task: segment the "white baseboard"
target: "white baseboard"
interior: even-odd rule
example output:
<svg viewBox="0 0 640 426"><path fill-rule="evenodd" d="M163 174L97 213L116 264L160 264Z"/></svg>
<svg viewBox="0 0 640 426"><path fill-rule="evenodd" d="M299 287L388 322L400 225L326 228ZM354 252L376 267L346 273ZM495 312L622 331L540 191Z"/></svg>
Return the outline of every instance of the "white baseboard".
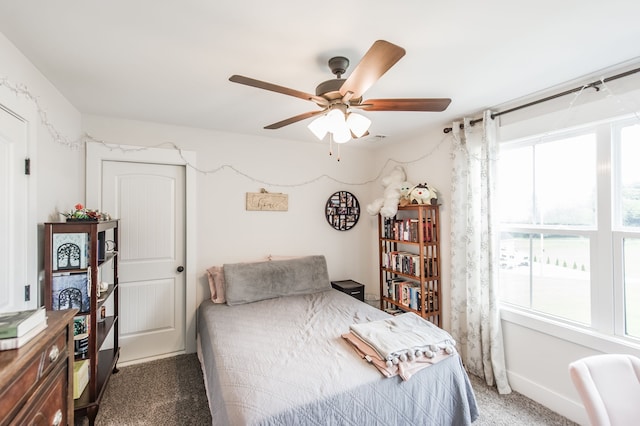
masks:
<svg viewBox="0 0 640 426"><path fill-rule="evenodd" d="M131 360L123 362L118 362L117 365L118 368L138 364L144 363L156 360L173 357L179 355L185 354L187 351L177 351L179 352L174 352L150 357Z"/></svg>
<svg viewBox="0 0 640 426"><path fill-rule="evenodd" d="M582 425L588 425L588 420L584 408L582 404L554 391L540 385L520 375L508 371L507 373L509 382L513 390L565 417L572 421Z"/></svg>

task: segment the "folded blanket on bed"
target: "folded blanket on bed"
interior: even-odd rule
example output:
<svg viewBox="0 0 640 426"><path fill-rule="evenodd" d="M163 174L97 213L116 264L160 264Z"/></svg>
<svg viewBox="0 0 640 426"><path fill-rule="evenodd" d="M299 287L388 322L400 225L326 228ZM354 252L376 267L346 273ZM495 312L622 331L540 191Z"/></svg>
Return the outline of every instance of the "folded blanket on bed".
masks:
<svg viewBox="0 0 640 426"><path fill-rule="evenodd" d="M350 328L351 332L374 349L386 363L388 367L400 362L411 361L417 357L424 356L431 359L440 349L450 354L455 351L455 342L451 335L413 312L408 312L387 319L358 324L352 324Z"/></svg>
<svg viewBox="0 0 640 426"><path fill-rule="evenodd" d="M431 358L424 356L414 357L414 360L409 360L395 364L387 365L387 361L382 359L376 351L353 333L349 332L341 336L349 343L350 343L357 354L368 362L372 364L387 378L398 375L405 381L410 379L412 375L423 369L432 365L452 355L443 349L435 352Z"/></svg>

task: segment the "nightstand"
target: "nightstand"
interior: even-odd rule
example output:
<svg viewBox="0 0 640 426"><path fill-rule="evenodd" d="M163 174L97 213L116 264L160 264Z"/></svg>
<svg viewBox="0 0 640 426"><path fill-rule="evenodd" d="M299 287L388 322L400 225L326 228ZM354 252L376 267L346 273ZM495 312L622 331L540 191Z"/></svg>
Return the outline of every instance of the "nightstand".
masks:
<svg viewBox="0 0 640 426"><path fill-rule="evenodd" d="M364 294L365 292L364 285L352 280L343 280L339 281L332 281L331 284L333 288L337 290L347 294L359 300L364 302Z"/></svg>

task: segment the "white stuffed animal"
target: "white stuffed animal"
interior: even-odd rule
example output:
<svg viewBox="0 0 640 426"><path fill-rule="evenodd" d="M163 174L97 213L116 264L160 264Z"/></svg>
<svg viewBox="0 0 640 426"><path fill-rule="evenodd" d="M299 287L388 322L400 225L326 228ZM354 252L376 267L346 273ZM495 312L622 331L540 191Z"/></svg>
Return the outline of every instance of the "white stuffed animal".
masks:
<svg viewBox="0 0 640 426"><path fill-rule="evenodd" d="M386 218L394 217L397 212L399 202L403 186L406 179L406 175L403 168L400 166L396 166L390 173L390 174L382 178L382 184L384 188L384 196L375 200L367 206L367 212L371 215L376 215L379 213Z"/></svg>

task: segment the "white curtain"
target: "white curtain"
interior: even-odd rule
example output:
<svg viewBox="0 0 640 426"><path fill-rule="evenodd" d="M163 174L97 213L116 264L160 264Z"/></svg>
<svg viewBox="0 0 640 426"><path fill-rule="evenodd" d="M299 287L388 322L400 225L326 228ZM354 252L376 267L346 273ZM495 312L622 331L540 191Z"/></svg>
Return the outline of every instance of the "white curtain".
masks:
<svg viewBox="0 0 640 426"><path fill-rule="evenodd" d="M488 385L496 385L500 394L511 393L506 373L501 325L499 314L497 287L498 283L498 231L495 210L495 184L498 149L495 133L495 124L490 111L484 111L482 125L470 126L469 119L453 123L452 128L453 141L451 150L452 166L451 217L451 322L452 334L458 343L463 362L471 374L484 378Z"/></svg>

